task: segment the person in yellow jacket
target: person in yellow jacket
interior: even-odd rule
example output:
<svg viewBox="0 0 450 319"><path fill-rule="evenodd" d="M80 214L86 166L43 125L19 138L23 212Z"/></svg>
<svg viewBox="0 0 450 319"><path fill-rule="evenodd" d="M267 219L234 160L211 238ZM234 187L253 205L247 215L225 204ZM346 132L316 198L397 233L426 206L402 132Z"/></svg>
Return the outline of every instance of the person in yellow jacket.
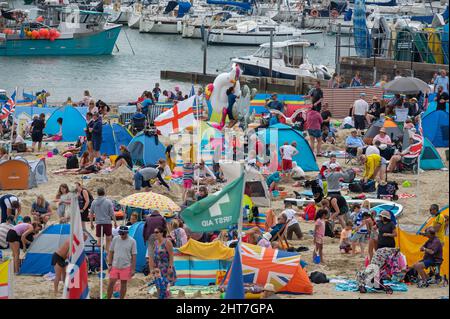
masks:
<svg viewBox="0 0 450 319"><path fill-rule="evenodd" d="M429 211L433 219L432 226L436 233L436 238L437 236L443 245L445 240L446 229L448 228L449 220L448 216L444 216L446 215L440 213L439 206L436 204L432 204L430 207Z"/></svg>
<svg viewBox="0 0 450 319"><path fill-rule="evenodd" d="M359 159L361 163L364 167L363 181L364 183L370 180L376 179L378 183L379 182L384 179L385 179L387 162L384 158L377 154L373 154L369 155L360 155Z"/></svg>

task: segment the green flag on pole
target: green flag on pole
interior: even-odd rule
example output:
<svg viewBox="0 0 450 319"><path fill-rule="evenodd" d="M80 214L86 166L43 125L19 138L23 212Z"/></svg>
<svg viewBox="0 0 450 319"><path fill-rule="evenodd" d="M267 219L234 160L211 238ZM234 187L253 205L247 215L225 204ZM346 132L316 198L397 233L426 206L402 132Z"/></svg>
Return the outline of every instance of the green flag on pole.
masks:
<svg viewBox="0 0 450 319"><path fill-rule="evenodd" d="M226 186L220 191L209 195L209 196L193 204L182 211L181 216L187 226L194 232L205 232L221 230L238 223L241 211L241 203L243 194L244 180L244 173L239 178Z"/></svg>

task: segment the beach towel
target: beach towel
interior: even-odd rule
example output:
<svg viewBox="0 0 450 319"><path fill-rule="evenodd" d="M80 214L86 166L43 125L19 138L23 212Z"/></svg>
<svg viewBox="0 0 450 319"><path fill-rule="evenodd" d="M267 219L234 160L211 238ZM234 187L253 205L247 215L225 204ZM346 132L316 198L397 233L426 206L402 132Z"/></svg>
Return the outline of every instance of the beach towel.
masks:
<svg viewBox="0 0 450 319"><path fill-rule="evenodd" d="M398 199L408 199L415 198L416 196L416 194L413 194L403 193L398 195Z"/></svg>
<svg viewBox="0 0 450 319"><path fill-rule="evenodd" d="M337 284L335 288L337 292L338 291L357 292L359 291L359 287L357 281L353 280L346 280L346 282ZM401 282L384 280L383 283L385 286L389 286L393 291L400 292L407 292L408 288L406 284ZM368 287L366 292L381 292L385 293L384 290L379 290L372 288Z"/></svg>

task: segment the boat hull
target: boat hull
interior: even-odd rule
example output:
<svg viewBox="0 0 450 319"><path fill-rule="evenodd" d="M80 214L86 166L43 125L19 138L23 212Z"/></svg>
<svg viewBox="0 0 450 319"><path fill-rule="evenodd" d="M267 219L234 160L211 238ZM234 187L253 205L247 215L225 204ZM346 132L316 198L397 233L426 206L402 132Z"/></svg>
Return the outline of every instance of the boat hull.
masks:
<svg viewBox="0 0 450 319"><path fill-rule="evenodd" d="M257 65L248 63L238 62L237 62L239 65L244 75L259 77L270 77L270 72L269 68L262 65ZM281 72L280 71L273 68L272 71L272 77L275 78L294 80L295 80L297 75L296 74L292 74Z"/></svg>
<svg viewBox="0 0 450 319"><path fill-rule="evenodd" d="M218 32L213 31L209 33L208 44L219 45L233 45L254 46L258 46L264 43L270 42L270 33L259 34L255 34L249 33L248 34L242 33L229 33L217 31ZM273 41L282 41L297 38L293 33L280 33L273 37ZM321 31L317 31L316 33L312 32L308 34L321 34Z"/></svg>
<svg viewBox="0 0 450 319"><path fill-rule="evenodd" d="M104 55L109 55L111 54L121 29L121 25L116 25L94 34L88 35L65 39L56 39L55 41L26 39L8 40L4 42L0 42L0 56L55 56Z"/></svg>
<svg viewBox="0 0 450 319"><path fill-rule="evenodd" d="M144 33L170 34L178 34L182 33L182 28L181 21L173 22L169 22L163 21L165 22L149 20L145 20L141 18L140 21L139 28L139 32Z"/></svg>

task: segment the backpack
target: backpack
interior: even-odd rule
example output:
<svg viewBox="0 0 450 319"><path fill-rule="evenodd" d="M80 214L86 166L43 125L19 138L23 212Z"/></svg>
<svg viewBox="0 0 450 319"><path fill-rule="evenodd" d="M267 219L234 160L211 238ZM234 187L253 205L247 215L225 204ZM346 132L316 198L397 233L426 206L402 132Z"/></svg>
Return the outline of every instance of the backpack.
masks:
<svg viewBox="0 0 450 319"><path fill-rule="evenodd" d="M89 272L95 273L99 271L100 271L100 262L101 264L100 258L100 254L96 252L90 252L92 253L88 253L87 259L88 257L88 262Z"/></svg>
<svg viewBox="0 0 450 319"><path fill-rule="evenodd" d="M66 169L72 169L79 168L79 162L77 156L73 155L69 157L68 156L66 163Z"/></svg>
<svg viewBox="0 0 450 319"><path fill-rule="evenodd" d="M352 169L348 169L344 171L345 176L346 175L343 181L345 183L352 183L354 180L356 176L356 174L354 170Z"/></svg>
<svg viewBox="0 0 450 319"><path fill-rule="evenodd" d="M375 182L374 180L370 180L367 182L362 184L363 193L364 192L375 192L376 190Z"/></svg>
<svg viewBox="0 0 450 319"><path fill-rule="evenodd" d="M329 281L327 277L324 273L316 271L315 271L311 273L309 279L310 277L311 282L316 283L314 284L328 283Z"/></svg>
<svg viewBox="0 0 450 319"><path fill-rule="evenodd" d="M383 196L392 196L393 201L394 200L398 200L398 196L396 193L399 188L397 182L393 181L389 182L384 185L380 184L378 185L377 194L377 198L379 199Z"/></svg>
<svg viewBox="0 0 450 319"><path fill-rule="evenodd" d="M361 183L359 182L353 182L349 184L349 187L348 187L351 192L356 193L362 193L363 191L363 187Z"/></svg>
<svg viewBox="0 0 450 319"><path fill-rule="evenodd" d="M314 203L311 203L307 205L304 210L305 214L305 220L308 220L313 221L316 213L316 207Z"/></svg>

